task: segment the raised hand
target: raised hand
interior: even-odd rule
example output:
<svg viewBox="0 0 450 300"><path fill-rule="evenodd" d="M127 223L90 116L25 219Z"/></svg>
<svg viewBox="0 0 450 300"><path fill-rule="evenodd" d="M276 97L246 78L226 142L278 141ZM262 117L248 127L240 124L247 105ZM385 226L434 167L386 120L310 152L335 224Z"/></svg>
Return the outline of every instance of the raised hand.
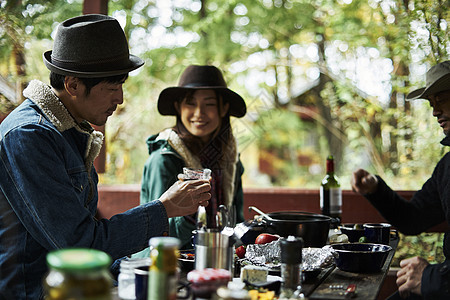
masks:
<svg viewBox="0 0 450 300"><path fill-rule="evenodd" d="M351 177L351 182L352 190L358 193L363 194L368 194L372 193L376 191L378 185L378 181L376 177L370 173L365 170L361 169L356 170L358 171L353 172L352 179Z"/></svg>
<svg viewBox="0 0 450 300"><path fill-rule="evenodd" d="M208 206L208 201L211 197L210 190L211 188L209 180L191 180L185 181L177 180L159 199L163 204L169 218L172 217L189 215L195 213L197 210L199 205L204 206Z"/></svg>

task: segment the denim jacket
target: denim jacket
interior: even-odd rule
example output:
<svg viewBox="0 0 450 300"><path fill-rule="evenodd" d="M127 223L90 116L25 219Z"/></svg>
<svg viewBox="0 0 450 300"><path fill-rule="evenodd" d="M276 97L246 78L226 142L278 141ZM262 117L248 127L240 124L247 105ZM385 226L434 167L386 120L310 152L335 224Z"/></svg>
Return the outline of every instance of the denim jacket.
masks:
<svg viewBox="0 0 450 300"><path fill-rule="evenodd" d="M101 147L103 135L95 130L87 123L77 124L60 100L56 96L48 85L35 80L24 91L24 96L28 98L7 117L0 125L0 299L43 299L43 290L42 283L48 269L46 263L46 255L51 250L70 247L94 248L104 251L115 259L137 252L148 246L149 239L153 236L168 235L168 218L163 205L159 200L153 201L107 219L97 220L96 216L98 197L97 189L98 177L93 162Z"/></svg>

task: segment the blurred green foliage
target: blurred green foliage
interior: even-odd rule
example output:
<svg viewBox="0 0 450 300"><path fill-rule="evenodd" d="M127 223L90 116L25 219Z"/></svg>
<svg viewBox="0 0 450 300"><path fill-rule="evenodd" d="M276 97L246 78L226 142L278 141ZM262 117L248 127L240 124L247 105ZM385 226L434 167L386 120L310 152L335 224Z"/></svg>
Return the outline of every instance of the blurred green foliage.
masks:
<svg viewBox="0 0 450 300"><path fill-rule="evenodd" d="M444 238L444 233L423 233L416 236L406 236L399 233L400 241L393 260L391 266L394 267L399 267L401 260L415 256L419 256L424 258L430 263L440 263L444 262L445 258L442 247Z"/></svg>
<svg viewBox="0 0 450 300"><path fill-rule="evenodd" d="M107 169L101 176L102 183L115 184L139 183L143 164L147 156L146 137L174 124L174 118L159 116L156 107L158 93L166 87L175 85L182 71L188 64L214 64L223 70L228 85L247 99L248 113L245 118L233 121L239 139L241 155L246 162L245 186L267 185L316 188L324 171L325 157L332 153L335 157L337 170L343 188L349 188L349 176L354 169L363 167L382 176L396 189L417 189L426 179L445 150L438 142L443 137L425 102L408 103L403 96L414 87L422 85L424 68L448 57L448 10L431 0L400 1L370 0L365 1L303 0L236 0L223 2L218 0L167 1L151 0L109 0L109 15L116 17L123 26L130 43L131 52L145 59L145 66L131 75L125 86L125 102L106 125ZM51 37L60 21L82 13L82 0L23 1L3 0L0 4L0 76L10 83L25 81L37 78L47 82L48 72L42 63L42 52L52 48ZM274 164L268 166L272 173L263 173L260 167L268 156ZM17 54L25 61L18 65ZM370 90L370 85L378 85L378 90Z"/></svg>

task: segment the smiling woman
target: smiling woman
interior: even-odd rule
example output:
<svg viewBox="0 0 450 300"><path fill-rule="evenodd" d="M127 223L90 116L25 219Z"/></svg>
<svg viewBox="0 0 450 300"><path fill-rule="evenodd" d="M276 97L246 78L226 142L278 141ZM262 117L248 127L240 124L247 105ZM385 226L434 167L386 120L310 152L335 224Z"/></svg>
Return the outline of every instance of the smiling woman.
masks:
<svg viewBox="0 0 450 300"><path fill-rule="evenodd" d="M175 102L175 106L183 124L188 132L195 136L199 137L203 142L207 143L220 126L221 120L224 117L228 110L229 104L222 105L223 101L220 95L216 93L213 89L201 89L188 93L180 102Z"/></svg>
<svg viewBox="0 0 450 300"><path fill-rule="evenodd" d="M140 202L144 204L158 198L168 185L177 180L177 175L183 173L183 167L199 169L204 168L211 168L211 200L206 209L208 217L206 227L215 228L222 226L217 220L219 206L225 205L230 212L235 212L236 216L230 217L238 222L244 221L243 208L243 195L241 179L243 168L232 131L230 120L230 116L241 117L246 114L246 105L241 96L228 88L220 70L214 66L202 65L190 65L181 75L178 86L165 88L160 94L158 101L158 109L161 115L176 116L176 122L174 126L148 138L147 143L150 155L145 164L142 182ZM196 214L190 216L173 218L169 219L170 229L170 234L182 240L182 248L191 248L192 232L196 227ZM147 256L146 252L141 252L137 256Z"/></svg>

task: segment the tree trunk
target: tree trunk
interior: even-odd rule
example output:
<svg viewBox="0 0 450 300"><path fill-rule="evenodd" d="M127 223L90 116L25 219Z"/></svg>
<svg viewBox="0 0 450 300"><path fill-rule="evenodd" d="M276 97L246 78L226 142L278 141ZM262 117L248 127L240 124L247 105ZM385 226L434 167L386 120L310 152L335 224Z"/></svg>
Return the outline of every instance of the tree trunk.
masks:
<svg viewBox="0 0 450 300"><path fill-rule="evenodd" d="M26 73L26 65L25 60L24 49L23 45L14 44L13 47L13 54L16 73L17 77L16 86L16 102L17 104L22 103L24 99L22 91L23 91L27 84L24 80Z"/></svg>
<svg viewBox="0 0 450 300"><path fill-rule="evenodd" d="M333 115L333 108L329 106L331 105L330 102L324 101L321 95L321 91L326 88L327 83L333 84L333 91L334 89L334 85L330 77L326 75L321 70L319 77L319 83L316 90L317 90L317 105L320 114L324 122L328 126L324 126L324 133L327 141L329 149L328 150L329 154L334 156L336 163L337 161L336 168L339 173L339 169L342 164L343 154L343 143L341 139L336 135L336 132L342 132L342 127L341 123L338 118ZM326 66L325 53L325 36L322 35L321 41L317 43L319 54L319 66Z"/></svg>

